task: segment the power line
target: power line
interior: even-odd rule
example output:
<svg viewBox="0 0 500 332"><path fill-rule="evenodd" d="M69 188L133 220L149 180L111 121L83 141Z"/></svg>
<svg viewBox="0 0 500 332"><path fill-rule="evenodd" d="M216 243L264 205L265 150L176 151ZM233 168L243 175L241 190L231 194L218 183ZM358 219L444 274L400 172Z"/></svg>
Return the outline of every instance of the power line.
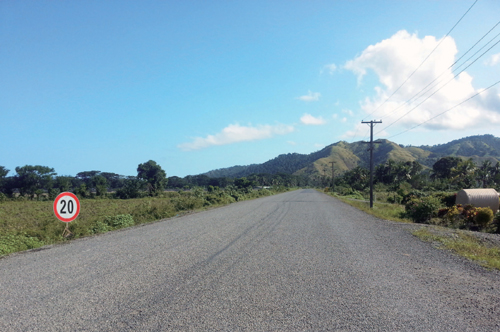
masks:
<svg viewBox="0 0 500 332"><path fill-rule="evenodd" d="M421 105L433 96L453 80L473 64L485 54L499 43L500 43L500 39L488 49L479 56L471 63L457 74L436 90L430 95L418 104L411 109L396 120L378 132L375 134L377 134L386 129L390 127L394 124L401 120L403 118Z"/></svg>
<svg viewBox="0 0 500 332"><path fill-rule="evenodd" d="M493 87L500 83L500 81L497 81L497 82L484 89L483 89L475 94L456 105L452 107L421 123L415 126L405 130L397 134L388 137L388 139L395 137L414 129L438 117L446 113L463 104Z"/></svg>
<svg viewBox="0 0 500 332"><path fill-rule="evenodd" d="M441 80L436 83L437 84L431 85L435 82L446 73L464 57L481 41L499 25L500 21L499 21L485 34L472 46L458 59L438 76L434 80L429 83L412 97L380 119L384 119L398 110L405 105L421 97L439 84ZM499 33L489 41L471 56L460 65L452 71L452 73L456 71L466 63L473 57L483 49L500 35Z"/></svg>
<svg viewBox="0 0 500 332"><path fill-rule="evenodd" d="M485 34L472 46L458 59L451 65L445 70L436 78L432 81L426 86L418 93L408 101L407 102L421 94L427 93L426 92L431 89L427 89L430 85L440 78L443 75L450 69L454 66L463 58L492 31L500 24L500 20ZM457 70L466 63L474 56L478 53L485 47L500 35L500 34L498 34L494 37L482 47L460 65L456 68L453 71L453 72Z"/></svg>
<svg viewBox="0 0 500 332"><path fill-rule="evenodd" d="M430 83L423 89L412 98L396 109L398 109L408 103L413 99L417 96L420 95L419 98L423 96L424 94L428 92L433 88L434 88L442 82L442 79L435 84L430 87L428 87L448 71L447 70L451 68L451 66ZM452 71L452 73L456 72L459 69L464 65L472 58L487 46L499 36L500 36L500 33L495 36L478 50L466 60ZM463 72L473 64L486 53L499 43L497 42L491 47L477 58L465 68L458 73L454 75L455 76L440 88L440 89ZM384 116L386 117L394 112L392 112Z"/></svg>
<svg viewBox="0 0 500 332"><path fill-rule="evenodd" d="M475 0L474 2L455 24L433 49L427 56L419 65L406 79L385 101L383 103L376 107L376 109L365 117L365 118L370 116L374 113L383 105L395 95L418 70L429 58L433 53L454 29L461 21L474 6L477 2L479 0Z"/></svg>

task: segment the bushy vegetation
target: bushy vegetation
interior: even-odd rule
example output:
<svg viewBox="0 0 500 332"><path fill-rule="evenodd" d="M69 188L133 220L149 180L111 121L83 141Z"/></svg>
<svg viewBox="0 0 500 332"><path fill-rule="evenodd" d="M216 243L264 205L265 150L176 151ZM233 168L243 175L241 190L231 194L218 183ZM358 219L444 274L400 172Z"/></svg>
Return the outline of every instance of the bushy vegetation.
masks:
<svg viewBox="0 0 500 332"><path fill-rule="evenodd" d="M242 187L230 186L224 189L210 186L208 190L198 187L190 191L168 192L163 192L152 197L148 196L142 198L126 199L101 199L81 198L81 211L77 219L68 225L73 238L83 237L170 217L193 210L229 204L238 201L262 197L289 190L289 188L280 186L269 189L254 189L250 187ZM62 236L66 224L57 220L53 213L52 200L39 201L22 198L3 200L0 204L0 256L22 250L37 248L47 244L51 244L69 240Z"/></svg>
<svg viewBox="0 0 500 332"><path fill-rule="evenodd" d="M14 252L26 250L40 247L45 244L36 237L29 236L25 233L16 234L10 233L6 233L1 235L0 236L0 256Z"/></svg>
<svg viewBox="0 0 500 332"><path fill-rule="evenodd" d="M490 162L486 161L479 166L474 164L472 160L464 160L454 157L446 157L438 160L430 172L423 172L423 168L415 162L395 162L390 160L384 164L378 165L374 173L374 195L376 199L374 209L379 209L384 206L385 215L389 215L394 220L406 219L412 222L419 223L433 224L452 228L495 233L500 233L500 217L494 216L491 209L468 206L455 205L457 191L461 189L491 187L500 189L500 164L493 166ZM334 186L324 189L341 197L361 200L369 200L369 172L358 167L343 174L335 179ZM388 203L394 207L384 205ZM391 213L386 212L392 209Z"/></svg>
<svg viewBox="0 0 500 332"><path fill-rule="evenodd" d="M406 201L405 206L405 216L418 223L424 223L429 221L435 214L440 205L439 201L436 197L432 196L426 196L424 197L412 198Z"/></svg>

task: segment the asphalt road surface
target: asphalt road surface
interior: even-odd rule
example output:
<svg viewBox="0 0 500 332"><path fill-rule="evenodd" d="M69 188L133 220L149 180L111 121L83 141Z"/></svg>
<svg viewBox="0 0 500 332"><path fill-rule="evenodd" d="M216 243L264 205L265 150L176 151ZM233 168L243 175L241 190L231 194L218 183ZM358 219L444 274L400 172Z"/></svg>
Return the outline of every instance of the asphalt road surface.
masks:
<svg viewBox="0 0 500 332"><path fill-rule="evenodd" d="M233 204L225 207L74 241L68 244L46 247L42 250L14 254L0 260L0 331L340 331L500 331L500 273L482 268L445 250L440 250L412 236L406 225L376 219L328 196L312 190L299 190L270 197Z"/></svg>

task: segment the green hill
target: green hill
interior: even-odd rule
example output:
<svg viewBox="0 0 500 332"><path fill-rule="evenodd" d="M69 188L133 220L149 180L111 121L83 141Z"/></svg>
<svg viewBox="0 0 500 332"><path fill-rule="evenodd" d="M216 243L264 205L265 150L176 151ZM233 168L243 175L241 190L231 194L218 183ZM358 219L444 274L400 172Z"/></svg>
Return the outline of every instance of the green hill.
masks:
<svg viewBox="0 0 500 332"><path fill-rule="evenodd" d="M210 177L225 177L236 178L256 174L266 173L271 174L283 173L299 175L312 176L331 174L331 162L334 162L336 175L359 166L369 169L369 157L368 144L361 142L348 143L343 140L310 154L301 154L295 153L283 154L262 164L254 164L246 166L235 166L211 171L204 174ZM477 164L487 159L495 163L500 160L500 139L492 135L481 135L463 138L444 144L432 146L402 146L388 140L379 140L380 144L375 144L374 151L374 161L375 165L383 163L390 159L397 161L416 161L429 168L439 159L446 156L452 156L464 158L472 158Z"/></svg>

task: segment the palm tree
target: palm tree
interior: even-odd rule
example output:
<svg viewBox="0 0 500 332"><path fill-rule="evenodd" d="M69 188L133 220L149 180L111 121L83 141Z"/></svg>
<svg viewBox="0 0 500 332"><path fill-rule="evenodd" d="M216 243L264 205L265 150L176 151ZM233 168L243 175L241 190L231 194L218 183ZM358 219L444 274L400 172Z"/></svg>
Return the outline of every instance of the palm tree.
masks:
<svg viewBox="0 0 500 332"><path fill-rule="evenodd" d="M451 169L452 182L464 188L471 188L475 183L475 173L477 169L476 165L471 158L470 159L459 162L457 166Z"/></svg>

